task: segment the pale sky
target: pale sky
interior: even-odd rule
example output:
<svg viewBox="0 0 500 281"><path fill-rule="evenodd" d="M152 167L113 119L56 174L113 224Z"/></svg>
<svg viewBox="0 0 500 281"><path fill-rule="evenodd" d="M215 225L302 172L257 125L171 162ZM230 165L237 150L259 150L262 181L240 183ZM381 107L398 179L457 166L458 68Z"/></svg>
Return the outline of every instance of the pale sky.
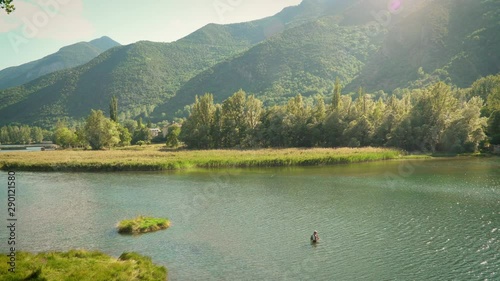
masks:
<svg viewBox="0 0 500 281"><path fill-rule="evenodd" d="M8 15L1 9L0 14L0 70L10 66L14 66L38 59L55 52L61 47L82 41L89 41L103 36L107 36L124 45L143 40L159 42L171 42L181 38L209 23L219 23L223 24L248 21L274 15L286 7L300 4L301 0L146 0L140 1L132 0L13 0L17 10Z"/></svg>

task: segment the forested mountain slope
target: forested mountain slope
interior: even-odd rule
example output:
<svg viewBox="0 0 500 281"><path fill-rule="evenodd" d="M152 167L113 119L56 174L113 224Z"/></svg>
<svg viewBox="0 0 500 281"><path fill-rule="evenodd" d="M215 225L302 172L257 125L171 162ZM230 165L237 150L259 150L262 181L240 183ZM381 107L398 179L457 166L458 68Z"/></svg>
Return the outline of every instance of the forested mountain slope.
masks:
<svg viewBox="0 0 500 281"><path fill-rule="evenodd" d="M84 65L46 75L24 85L0 91L0 125L14 122L52 126L57 119L67 117L77 119L87 115L92 108L106 111L112 95L118 96L120 119L129 119L141 116L156 121L188 115L187 106L192 104L195 96L211 91L216 102L221 102L239 89L255 95L267 105L281 104L300 93L306 98L320 93L330 97L335 79L340 77L345 93L354 92L360 87L371 93L381 90L391 94L396 88L421 88L440 80L462 87L469 87L477 78L500 72L500 21L500 1L445 0L441 1L418 0L412 1L360 0L356 1L338 0L304 0L300 5L287 8L274 16L251 22L226 25L210 24L178 41L171 43L140 42L111 49Z"/></svg>
<svg viewBox="0 0 500 281"><path fill-rule="evenodd" d="M0 90L21 85L36 79L42 76L53 72L78 66L88 62L109 49L120 45L119 43L108 37L101 37L101 38L93 40L89 42L81 42L61 48L58 52L47 56L41 59L18 66L4 69L0 71Z"/></svg>
<svg viewBox="0 0 500 281"><path fill-rule="evenodd" d="M24 85L0 91L0 123L5 124L16 122L48 126L61 117L80 118L87 115L91 109L107 109L110 98L115 94L118 98L123 118L134 118L141 114L147 116L151 113L156 105L164 103L174 96L181 87L194 76L216 64L241 53L247 50L252 46L283 31L289 25L293 25L316 17L318 6L322 7L321 14L327 13L333 5L328 1L315 5L303 5L287 8L275 16L251 22L226 25L210 24L178 41L170 43L141 42L112 49L84 65L71 69L61 71L47 75ZM156 118L162 118L161 114Z"/></svg>

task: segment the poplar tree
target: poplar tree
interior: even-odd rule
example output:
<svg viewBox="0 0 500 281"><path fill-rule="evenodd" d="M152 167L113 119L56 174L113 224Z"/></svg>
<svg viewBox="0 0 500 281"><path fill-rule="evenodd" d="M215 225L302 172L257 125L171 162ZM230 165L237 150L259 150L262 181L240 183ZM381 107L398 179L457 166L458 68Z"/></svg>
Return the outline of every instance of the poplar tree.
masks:
<svg viewBox="0 0 500 281"><path fill-rule="evenodd" d="M341 97L341 90L340 79L337 77L335 81L334 88L332 104L333 105L333 109L336 110L339 108Z"/></svg>
<svg viewBox="0 0 500 281"><path fill-rule="evenodd" d="M91 110L91 114L87 118L84 129L85 135L90 146L95 150L114 146L120 142L120 134L116 126L116 123L105 117L103 112L99 110Z"/></svg>
<svg viewBox="0 0 500 281"><path fill-rule="evenodd" d="M115 122L118 122L118 101L116 97L117 96L113 96L111 100L109 108L110 108L110 119Z"/></svg>

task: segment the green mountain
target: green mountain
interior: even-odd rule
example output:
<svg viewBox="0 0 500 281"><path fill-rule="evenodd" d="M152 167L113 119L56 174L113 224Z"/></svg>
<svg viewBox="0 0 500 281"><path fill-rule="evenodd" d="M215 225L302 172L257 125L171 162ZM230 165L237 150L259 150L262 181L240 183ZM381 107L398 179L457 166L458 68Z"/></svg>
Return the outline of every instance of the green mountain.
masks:
<svg viewBox="0 0 500 281"><path fill-rule="evenodd" d="M259 98L269 105L284 102L299 92L308 97L329 88L336 77L340 77L345 81L350 81L362 70L365 63L377 50L380 43L378 37L368 37L367 28L358 26L341 26L337 24L338 19L334 16L328 16L287 30L278 36L273 37L230 60L220 63L198 75L186 83L173 98L163 105L157 108L157 112L173 113L184 106L193 103L195 96L208 92L213 93L217 103L221 102L241 88L248 92L257 94Z"/></svg>
<svg viewBox="0 0 500 281"><path fill-rule="evenodd" d="M147 116L152 113L155 107L176 95L177 91L188 81L201 72L225 60L244 52L256 44L280 33L288 26L302 22L314 15L309 5L300 5L295 7L291 7L274 16L251 22L226 25L210 24L178 41L171 43L140 42L126 46L122 46L111 49L84 65L70 69L49 74L24 85L0 91L0 124L6 124L15 122L49 126L62 117L80 118L88 115L91 109L102 109L107 111L109 101L114 94L118 97L121 118L134 118L140 115ZM330 5L326 5L322 12L326 14ZM161 114L156 118L162 118Z"/></svg>
<svg viewBox="0 0 500 281"><path fill-rule="evenodd" d="M387 9L387 1L355 1L340 14L321 17L316 20L289 29L283 33L260 44L232 59L221 63L203 72L186 83L174 98L157 108L158 112L176 113L182 117L187 113L177 111L194 101L194 97L208 92L213 93L216 101L220 102L241 88L256 95L268 105L284 102L299 93L307 97L319 93L330 94L335 77L339 77L345 86L345 91L355 92L360 85L369 91L383 90L390 93L397 88L418 87L440 79L462 87L467 87L480 77L498 73L500 69L500 38L494 34L500 34L500 1L427 1L415 1L397 13Z"/></svg>
<svg viewBox="0 0 500 281"><path fill-rule="evenodd" d="M36 79L47 74L81 65L88 62L96 57L100 54L109 49L120 45L120 44L108 37L101 37L101 38L93 40L89 42L82 42L67 46L62 48L57 52L35 61L18 66L4 69L0 71L0 90L21 85Z"/></svg>
<svg viewBox="0 0 500 281"><path fill-rule="evenodd" d="M376 55L372 57L350 86L350 91L361 84L370 90L384 90L390 92L396 88L403 87L420 86L427 81L439 79L448 81L460 87L469 87L477 78L500 72L500 55L498 51L500 47L500 1L489 0L483 1L455 0L445 0L430 2L402 20L390 25L386 38Z"/></svg>
<svg viewBox="0 0 500 281"><path fill-rule="evenodd" d="M256 95L268 105L278 104L299 93L306 97L321 93L329 95L335 78L340 77L346 91L353 91L361 86L371 92L379 90L390 92L397 88L418 87L441 79L465 88L479 77L498 73L500 69L499 49L500 45L500 2L495 0L474 1L464 0L448 0L438 1L424 0L402 1L371 0L304 0L300 5L287 8L274 16L251 22L226 25L210 24L178 41L170 43L141 42L108 50L84 65L46 75L24 85L0 91L0 125L16 122L48 126L63 117L80 118L88 115L91 109L107 110L112 95L118 96L120 118L147 117L157 121L187 114L183 109L194 102L194 97L210 91L219 103L240 88Z"/></svg>

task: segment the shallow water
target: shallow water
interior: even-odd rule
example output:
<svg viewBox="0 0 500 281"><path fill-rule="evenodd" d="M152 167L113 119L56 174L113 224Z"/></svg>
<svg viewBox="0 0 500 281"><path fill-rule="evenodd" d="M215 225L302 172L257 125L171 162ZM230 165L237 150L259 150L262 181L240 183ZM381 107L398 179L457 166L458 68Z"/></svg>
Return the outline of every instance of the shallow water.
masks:
<svg viewBox="0 0 500 281"><path fill-rule="evenodd" d="M18 241L20 248L27 251L67 250L74 248L96 249L117 256L126 251L135 251L152 257L153 261L169 268L169 280L385 280L471 280L500 280L500 158L476 159L444 159L421 161L391 161L324 167L185 171L165 173L17 173ZM140 214L171 218L172 227L167 230L140 236L121 236L116 233L115 226L119 220L133 217ZM308 239L314 230L318 230L322 241L312 246ZM0 192L1 200L6 217L6 192ZM6 233L2 229L0 241L6 241ZM1 247L5 253L7 246L5 242ZM6 172L0 176L6 180Z"/></svg>

